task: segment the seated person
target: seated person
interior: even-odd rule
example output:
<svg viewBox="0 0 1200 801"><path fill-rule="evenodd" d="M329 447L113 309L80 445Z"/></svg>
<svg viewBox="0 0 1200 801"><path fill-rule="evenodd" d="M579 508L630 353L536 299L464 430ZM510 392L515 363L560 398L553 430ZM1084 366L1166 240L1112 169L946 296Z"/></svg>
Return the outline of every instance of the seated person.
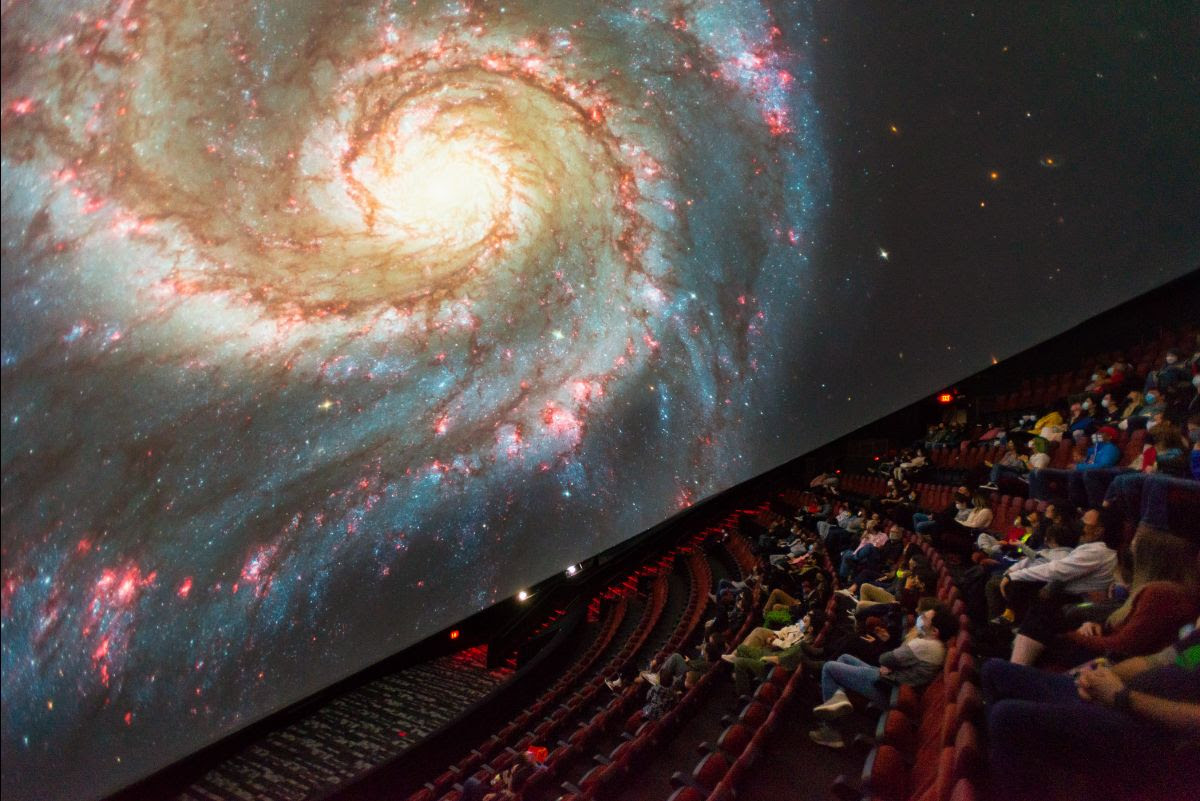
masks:
<svg viewBox="0 0 1200 801"><path fill-rule="evenodd" d="M982 688L987 706L987 725L992 797L1009 801L1037 801L1050 798L1193 798L1200 783L1199 761L1178 756L1178 746L1200 733L1200 630L1192 629L1171 646L1151 656L1134 657L1112 666L1087 666L1075 676L1051 673L993 658L983 664Z"/></svg>
<svg viewBox="0 0 1200 801"><path fill-rule="evenodd" d="M1120 433L1112 426L1103 426L1092 435L1092 444L1087 450L1083 460L1075 465L1075 470L1087 470L1117 467L1121 455L1120 448L1114 443Z"/></svg>
<svg viewBox="0 0 1200 801"><path fill-rule="evenodd" d="M989 483L978 486L980 490L999 490L999 482L1003 476L1021 477L1028 473L1030 468L1028 456L1022 453L1014 440L1010 439L1006 442L1005 451L999 460L995 464L985 463L990 469Z"/></svg>
<svg viewBox="0 0 1200 801"><path fill-rule="evenodd" d="M989 559L993 560L1003 558L1005 554L1028 542L1039 528L1040 516L1035 508L1026 513L1019 514L1013 521L1013 525L1002 532L1000 537L985 531L978 535L975 545L977 552L971 558L977 563L982 563Z"/></svg>
<svg viewBox="0 0 1200 801"><path fill-rule="evenodd" d="M966 514L938 530L933 536L934 543L944 551L958 554L964 558L968 558L980 533L987 530L991 526L994 516L986 498L981 493L976 493L972 496L970 508L966 509Z"/></svg>
<svg viewBox="0 0 1200 801"><path fill-rule="evenodd" d="M968 504L972 495L966 486L958 486L955 491L952 503L947 508L936 514L926 514L922 512L916 512L913 516L913 530L919 535L931 537L944 526L948 525L951 521L965 519L969 513Z"/></svg>
<svg viewBox="0 0 1200 801"><path fill-rule="evenodd" d="M521 791L537 771L542 769L528 750L520 754L511 766L492 775L487 783L473 776L464 781L459 801L514 801L521 797Z"/></svg>
<svg viewBox="0 0 1200 801"><path fill-rule="evenodd" d="M946 656L947 644L958 634L958 621L945 605L939 605L917 617L916 633L897 649L883 653L879 658L879 667L872 666L854 656L844 654L835 661L826 662L822 668L820 680L823 702L812 710L822 722L819 728L810 732L810 738L817 744L832 748L841 748L844 744L842 736L829 722L852 712L852 705L845 691L851 691L863 696L873 705L884 709L889 701L892 686L899 684L922 686L935 679Z"/></svg>
<svg viewBox="0 0 1200 801"><path fill-rule="evenodd" d="M874 578L883 570L882 547L888 542L888 535L878 530L878 521L873 519L861 536L857 547L852 550L847 549L842 555L840 562L839 575L844 582L859 583L863 577Z"/></svg>
<svg viewBox="0 0 1200 801"><path fill-rule="evenodd" d="M1144 389L1148 395L1155 388L1161 391L1165 392L1177 384L1185 384L1190 382L1192 376L1186 365L1181 362L1181 355L1178 349L1173 348L1168 350L1164 356L1163 363L1158 368L1147 373Z"/></svg>
<svg viewBox="0 0 1200 801"><path fill-rule="evenodd" d="M927 560L923 557L914 555L909 558L905 568L898 569L891 575L892 581L884 587L874 583L864 583L860 586L847 588L853 598L856 588L858 601L855 610L856 615L873 606L884 604L900 604L904 609L912 610L920 598L935 588L935 581Z"/></svg>
<svg viewBox="0 0 1200 801"><path fill-rule="evenodd" d="M1123 657L1150 654L1169 644L1180 627L1200 612L1200 574L1197 569L1200 546L1186 539L1141 524L1132 542L1132 580L1128 597L1118 608L1099 621L1087 621L1072 630L1060 606L1036 607L1027 617L1014 641L1011 662L1032 666L1045 650L1055 662L1075 664L1103 655Z"/></svg>
<svg viewBox="0 0 1200 801"><path fill-rule="evenodd" d="M1103 600L1113 582L1113 573L1118 555L1103 540L1110 527L1113 531L1121 530L1114 511L1109 508L1103 510L1091 509L1083 516L1079 544L1067 555L1051 561L1008 570L999 585L999 590L1009 607L1013 609L1016 621L1020 622L1031 603L1041 594L1043 602L1065 603L1071 600ZM1052 581L1059 589L1059 597L1051 601L1047 589Z"/></svg>
<svg viewBox="0 0 1200 801"><path fill-rule="evenodd" d="M1078 540L1077 534L1065 525L1055 524L1048 527L1042 537L1044 547L1039 549L1023 544L1020 549L1021 558L1009 567L1008 571L1019 570L1065 557L1071 553ZM986 582L985 593L989 620L996 625L1007 626L1016 621L1016 610L1009 606L1000 588L1007 572L994 575Z"/></svg>
<svg viewBox="0 0 1200 801"><path fill-rule="evenodd" d="M734 666L735 687L739 695L748 694L752 688L752 682L765 676L772 665L780 665L787 671L795 670L802 662L804 655L804 646L810 643L813 636L823 625L823 612L818 611L807 614L799 623L776 632L765 628L755 629L732 653L724 654L720 658Z"/></svg>

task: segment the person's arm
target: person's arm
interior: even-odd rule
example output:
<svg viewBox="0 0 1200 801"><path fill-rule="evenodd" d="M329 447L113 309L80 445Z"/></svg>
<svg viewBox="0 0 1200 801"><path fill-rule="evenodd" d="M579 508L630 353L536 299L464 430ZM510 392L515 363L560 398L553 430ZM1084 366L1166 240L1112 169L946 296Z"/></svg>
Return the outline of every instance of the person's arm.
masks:
<svg viewBox="0 0 1200 801"><path fill-rule="evenodd" d="M1090 636L1083 634L1078 630L1067 633L1065 639L1093 653L1143 654L1157 649L1165 642L1171 641L1181 622L1175 610L1187 607L1187 599L1170 584L1151 583L1141 591L1127 619L1113 631Z"/></svg>
<svg viewBox="0 0 1200 801"><path fill-rule="evenodd" d="M993 514L990 509L984 508L978 510L970 516L964 524L968 528L979 530L987 529L990 525L993 518Z"/></svg>
<svg viewBox="0 0 1200 801"><path fill-rule="evenodd" d="M881 654L879 658L880 667L889 669L884 673L916 666L921 661L907 643L899 647Z"/></svg>
<svg viewBox="0 0 1200 801"><path fill-rule="evenodd" d="M1013 581L1047 582L1056 581L1065 582L1080 577L1095 568L1095 564L1089 563L1080 557L1075 549L1069 554L1059 559L1041 563L1008 572L1007 578Z"/></svg>
<svg viewBox="0 0 1200 801"><path fill-rule="evenodd" d="M1081 698L1111 707L1124 709L1134 716L1156 722L1173 729L1188 731L1200 730L1200 704L1169 700L1145 692L1128 690L1123 679L1112 668L1100 667L1081 673L1077 680L1077 691Z"/></svg>

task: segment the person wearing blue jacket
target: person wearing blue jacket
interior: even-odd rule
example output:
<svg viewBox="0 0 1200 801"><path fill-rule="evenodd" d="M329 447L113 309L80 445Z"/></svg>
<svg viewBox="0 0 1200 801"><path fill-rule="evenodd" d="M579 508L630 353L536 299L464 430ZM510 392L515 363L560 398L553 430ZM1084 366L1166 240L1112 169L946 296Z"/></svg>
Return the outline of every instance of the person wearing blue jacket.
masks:
<svg viewBox="0 0 1200 801"><path fill-rule="evenodd" d="M1093 436L1093 445L1088 449L1085 459L1076 465L1076 470L1087 470L1113 467L1117 466L1121 455L1120 449L1113 441L1118 435L1118 431L1110 426L1103 426Z"/></svg>

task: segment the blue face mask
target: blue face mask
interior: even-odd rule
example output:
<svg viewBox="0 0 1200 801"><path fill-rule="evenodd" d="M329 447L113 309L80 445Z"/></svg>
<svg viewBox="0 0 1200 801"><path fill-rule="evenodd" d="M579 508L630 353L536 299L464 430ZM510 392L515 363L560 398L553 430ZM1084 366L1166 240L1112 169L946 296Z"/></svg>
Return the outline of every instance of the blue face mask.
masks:
<svg viewBox="0 0 1200 801"><path fill-rule="evenodd" d="M1149 404L1153 404L1156 400L1156 396L1151 393L1144 396L1145 403Z"/></svg>
<svg viewBox="0 0 1200 801"><path fill-rule="evenodd" d="M921 636L925 636L927 632L927 626L925 617L923 615L916 617L915 628Z"/></svg>

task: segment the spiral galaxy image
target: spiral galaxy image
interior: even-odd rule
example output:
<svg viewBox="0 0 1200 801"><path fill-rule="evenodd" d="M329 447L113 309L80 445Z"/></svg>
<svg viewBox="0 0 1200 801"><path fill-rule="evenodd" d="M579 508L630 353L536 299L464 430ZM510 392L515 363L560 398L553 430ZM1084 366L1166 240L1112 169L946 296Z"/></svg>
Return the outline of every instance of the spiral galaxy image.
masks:
<svg viewBox="0 0 1200 801"><path fill-rule="evenodd" d="M45 2L4 9L4 738L5 794L53 767L61 787L87 796L119 784L331 682L790 455L750 449L772 425L767 408L825 182L800 44L761 3L179 3L151 1L68 5ZM88 782L101 769L113 786Z"/></svg>

